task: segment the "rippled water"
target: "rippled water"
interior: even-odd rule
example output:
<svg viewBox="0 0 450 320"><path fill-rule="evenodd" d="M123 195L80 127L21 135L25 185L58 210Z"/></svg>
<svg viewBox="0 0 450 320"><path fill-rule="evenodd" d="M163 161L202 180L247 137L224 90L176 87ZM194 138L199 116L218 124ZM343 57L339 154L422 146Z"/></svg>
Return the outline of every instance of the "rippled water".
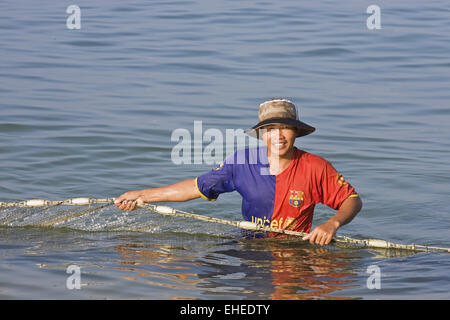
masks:
<svg viewBox="0 0 450 320"><path fill-rule="evenodd" d="M173 131L180 128L194 132L194 121L202 121L204 129L245 129L256 124L257 106L265 99L279 95L296 102L303 120L317 128L316 132L295 142L298 147L327 158L358 189L365 207L352 223L342 228L338 233L361 238L380 238L396 242L450 247L449 227L450 161L450 55L450 5L445 1L410 1L380 2L382 29L369 31L366 25L368 1L319 1L314 3L253 1L75 1L81 9L81 30L67 29L67 2L1 1L0 7L0 201L15 201L38 198L60 200L75 197L115 197L128 190L159 186L199 175L213 166L207 163L176 165L171 161ZM4 223L0 230L0 298L30 298L271 299L450 299L449 255L435 253L415 254L334 247L314 247L297 240L244 240L234 228L173 218L166 218L141 210L129 214L108 206L57 227L27 227L25 222L59 212L34 209L0 210L0 217ZM236 194L225 194L215 203L198 200L170 205L191 212L233 220L240 219L240 197ZM66 289L67 266L81 266L81 290ZM380 266L381 289L367 288L368 266ZM327 220L334 212L321 205L316 208L315 225ZM109 226L131 227L149 225L147 232L107 231Z"/></svg>

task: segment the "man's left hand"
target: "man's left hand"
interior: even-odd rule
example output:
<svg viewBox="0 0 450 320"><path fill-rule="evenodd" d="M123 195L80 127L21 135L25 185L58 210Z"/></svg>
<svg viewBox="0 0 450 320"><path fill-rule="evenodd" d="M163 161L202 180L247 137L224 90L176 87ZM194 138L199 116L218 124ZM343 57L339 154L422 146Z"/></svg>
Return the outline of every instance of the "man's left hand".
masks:
<svg viewBox="0 0 450 320"><path fill-rule="evenodd" d="M325 223L318 226L314 229L307 235L303 237L303 240L309 240L310 243L313 244L325 245L330 243L336 233L336 232L339 227L338 223L335 221L330 220L326 222Z"/></svg>

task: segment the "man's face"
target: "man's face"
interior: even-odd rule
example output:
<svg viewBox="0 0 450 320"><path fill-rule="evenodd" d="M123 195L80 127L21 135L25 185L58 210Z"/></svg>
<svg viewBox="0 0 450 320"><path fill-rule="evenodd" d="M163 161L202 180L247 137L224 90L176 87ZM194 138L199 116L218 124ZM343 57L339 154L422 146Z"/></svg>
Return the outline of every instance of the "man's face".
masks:
<svg viewBox="0 0 450 320"><path fill-rule="evenodd" d="M260 133L268 149L270 155L276 154L280 157L284 157L290 155L293 149L296 136L296 128L281 124L271 124L264 127L260 129Z"/></svg>

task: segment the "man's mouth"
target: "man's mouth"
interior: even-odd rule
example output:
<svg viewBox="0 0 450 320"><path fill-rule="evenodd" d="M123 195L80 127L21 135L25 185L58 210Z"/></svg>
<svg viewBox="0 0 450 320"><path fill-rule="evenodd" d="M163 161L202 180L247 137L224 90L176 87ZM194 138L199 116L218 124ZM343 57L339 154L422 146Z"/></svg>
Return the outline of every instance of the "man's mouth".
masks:
<svg viewBox="0 0 450 320"><path fill-rule="evenodd" d="M285 146L287 142L283 141L285 142L279 142L273 143L274 146L278 148L281 148Z"/></svg>

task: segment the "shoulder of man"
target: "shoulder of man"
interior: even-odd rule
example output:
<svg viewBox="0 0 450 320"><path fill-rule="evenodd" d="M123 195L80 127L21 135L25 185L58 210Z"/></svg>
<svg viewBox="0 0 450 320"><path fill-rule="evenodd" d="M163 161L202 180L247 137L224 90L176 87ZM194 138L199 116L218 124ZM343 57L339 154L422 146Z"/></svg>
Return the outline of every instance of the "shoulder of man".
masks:
<svg viewBox="0 0 450 320"><path fill-rule="evenodd" d="M298 149L299 151L300 157L300 161L304 162L304 163L318 168L322 168L328 165L332 164L327 160L321 156L314 154L308 152L303 150Z"/></svg>
<svg viewBox="0 0 450 320"><path fill-rule="evenodd" d="M266 151L260 148L254 147L256 148L249 148L238 150L232 154L228 156L222 163L222 165L248 165L261 163L262 157L267 158Z"/></svg>

